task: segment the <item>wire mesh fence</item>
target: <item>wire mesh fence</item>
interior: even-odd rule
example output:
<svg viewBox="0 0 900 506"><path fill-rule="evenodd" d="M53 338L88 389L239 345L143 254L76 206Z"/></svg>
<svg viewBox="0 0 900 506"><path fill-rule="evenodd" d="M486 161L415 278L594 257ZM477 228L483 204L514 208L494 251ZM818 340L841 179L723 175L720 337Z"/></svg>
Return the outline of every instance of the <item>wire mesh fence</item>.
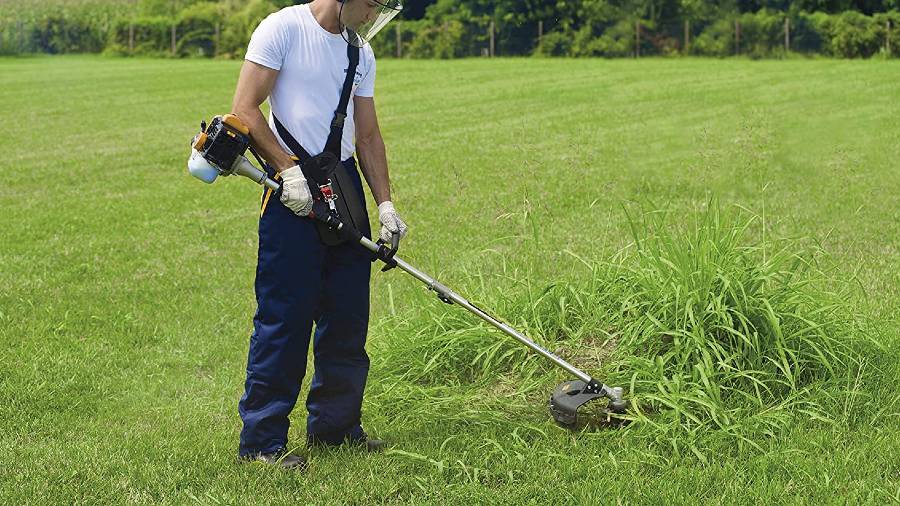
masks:
<svg viewBox="0 0 900 506"><path fill-rule="evenodd" d="M864 16L854 12L832 15L818 13L790 15L761 11L761 12L711 20L676 20L663 23L640 19L623 20L574 28L543 21L519 24L497 23L491 20L463 23L455 20L431 25L420 21L397 23L372 43L379 57L426 58L490 57L499 56L642 57L703 56L713 57L744 56L755 58L777 58L792 54L821 55L846 58L879 56L894 57L900 42L900 13L895 12Z"/></svg>
<svg viewBox="0 0 900 506"><path fill-rule="evenodd" d="M464 21L453 19L437 22L432 20L396 21L372 42L378 57L432 58L548 56L593 57L666 57L690 55L720 57L738 55L756 58L782 57L789 54L818 54L837 57L895 56L900 46L900 12L895 11L867 16L852 11L833 15L821 13L787 15L780 12L760 11L720 19L656 21L637 18L586 24L576 27L562 25L552 19L521 23L504 23L485 17ZM114 9L96 10L87 14L71 10L46 13L0 10L0 54L57 53L106 53L126 55L241 57L254 27L268 13L264 11L235 20L223 19L212 3L182 12L177 16L129 17Z"/></svg>

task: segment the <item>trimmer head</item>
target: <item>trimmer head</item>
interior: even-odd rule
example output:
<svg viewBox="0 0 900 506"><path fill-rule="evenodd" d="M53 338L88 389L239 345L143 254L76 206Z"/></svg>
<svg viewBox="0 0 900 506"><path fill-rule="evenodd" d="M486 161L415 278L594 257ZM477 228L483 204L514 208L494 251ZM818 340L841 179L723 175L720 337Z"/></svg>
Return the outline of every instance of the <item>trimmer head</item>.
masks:
<svg viewBox="0 0 900 506"><path fill-rule="evenodd" d="M551 414L557 423L566 426L575 426L577 421L577 411L579 407L593 400L604 397L609 399L607 410L612 413L624 413L628 403L622 399L622 387L611 388L593 381L589 384L579 380L572 380L559 385L551 396L549 406Z"/></svg>

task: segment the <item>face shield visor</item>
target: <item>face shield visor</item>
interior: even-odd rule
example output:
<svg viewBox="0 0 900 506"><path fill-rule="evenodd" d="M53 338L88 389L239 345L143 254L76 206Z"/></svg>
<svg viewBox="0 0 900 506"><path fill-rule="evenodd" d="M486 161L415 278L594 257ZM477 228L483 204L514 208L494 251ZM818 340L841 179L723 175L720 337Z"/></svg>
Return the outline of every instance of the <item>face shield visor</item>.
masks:
<svg viewBox="0 0 900 506"><path fill-rule="evenodd" d="M339 14L340 22L346 29L344 36L349 43L358 47L362 47L367 43L389 22L403 9L400 0L343 0Z"/></svg>

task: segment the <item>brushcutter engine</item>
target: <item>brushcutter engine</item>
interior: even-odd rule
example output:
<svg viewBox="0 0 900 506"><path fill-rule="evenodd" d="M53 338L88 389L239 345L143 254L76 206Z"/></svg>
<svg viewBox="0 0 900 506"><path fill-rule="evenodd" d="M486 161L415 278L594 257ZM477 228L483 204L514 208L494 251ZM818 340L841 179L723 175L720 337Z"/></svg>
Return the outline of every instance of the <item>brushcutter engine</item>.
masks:
<svg viewBox="0 0 900 506"><path fill-rule="evenodd" d="M193 146L206 160L220 168L225 173L229 172L239 157L245 153L250 144L249 129L234 115L229 114L224 116L215 116L206 129L201 121L202 132L196 138Z"/></svg>
<svg viewBox="0 0 900 506"><path fill-rule="evenodd" d="M211 183L219 176L239 175L249 178L257 183L278 190L278 184L267 177L266 173L253 165L244 155L248 149L256 155L250 145L249 128L241 122L239 118L231 113L223 116L215 116L207 127L205 120L201 122L201 131L193 138L191 156L188 162L188 170L195 177L207 183Z"/></svg>

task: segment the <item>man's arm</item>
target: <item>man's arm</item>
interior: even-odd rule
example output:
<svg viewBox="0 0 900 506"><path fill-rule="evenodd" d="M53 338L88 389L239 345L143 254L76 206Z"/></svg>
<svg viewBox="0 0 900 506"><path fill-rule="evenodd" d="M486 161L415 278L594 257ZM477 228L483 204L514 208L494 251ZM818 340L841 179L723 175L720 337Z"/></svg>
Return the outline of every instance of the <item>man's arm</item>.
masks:
<svg viewBox="0 0 900 506"><path fill-rule="evenodd" d="M364 97L354 96L354 119L356 132L356 149L362 171L377 204L391 200L390 183L384 143L378 124L373 97Z"/></svg>
<svg viewBox="0 0 900 506"><path fill-rule="evenodd" d="M242 66L233 100L232 112L238 116L244 124L249 127L252 145L257 149L263 158L279 172L297 164L291 157L280 145L262 113L260 106L270 94L278 75L279 71L245 60Z"/></svg>

